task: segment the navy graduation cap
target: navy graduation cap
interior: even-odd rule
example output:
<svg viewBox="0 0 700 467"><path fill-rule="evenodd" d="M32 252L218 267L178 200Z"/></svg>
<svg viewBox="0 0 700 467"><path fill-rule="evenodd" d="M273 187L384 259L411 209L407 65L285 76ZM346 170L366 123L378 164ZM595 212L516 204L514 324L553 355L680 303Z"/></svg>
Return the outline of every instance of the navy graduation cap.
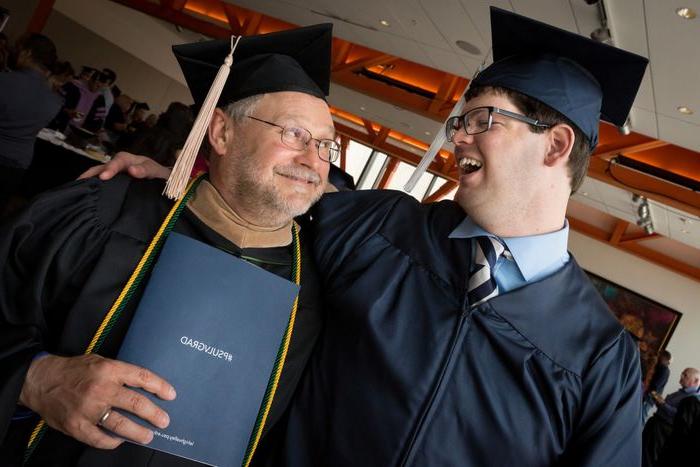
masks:
<svg viewBox="0 0 700 467"><path fill-rule="evenodd" d="M587 136L592 150L597 145L599 120L603 119L618 126L624 125L642 80L649 59L499 8L491 7L492 44L494 63L477 75L470 86L499 86L516 91L539 101L556 110L571 120Z"/></svg>
<svg viewBox="0 0 700 467"><path fill-rule="evenodd" d="M242 37L234 52L231 70L217 105L224 105L254 95L273 92L288 91L302 92L324 99L329 94L332 35L332 24L321 24L312 26L260 35ZM196 105L201 106L220 67L231 48L231 40L225 39L172 46L173 51L180 65Z"/></svg>

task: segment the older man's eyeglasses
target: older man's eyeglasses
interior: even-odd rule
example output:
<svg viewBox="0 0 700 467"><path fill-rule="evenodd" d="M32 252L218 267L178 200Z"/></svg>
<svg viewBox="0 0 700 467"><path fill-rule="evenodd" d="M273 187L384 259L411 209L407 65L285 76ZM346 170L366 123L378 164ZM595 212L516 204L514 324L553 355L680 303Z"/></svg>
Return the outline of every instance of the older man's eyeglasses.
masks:
<svg viewBox="0 0 700 467"><path fill-rule="evenodd" d="M336 161L340 155L340 146L336 141L328 139L321 139L313 138L309 130L304 128L280 125L252 116L247 117L251 119L281 129L280 137L283 144L291 149L302 151L306 149L311 141L315 143L318 155L321 160L332 163Z"/></svg>
<svg viewBox="0 0 700 467"><path fill-rule="evenodd" d="M486 132L491 129L493 122L493 114L497 114L523 122L541 128L548 128L552 126L535 119L496 107L488 106L475 108L462 115L452 117L447 120L445 129L447 140L452 143L455 136L458 131L462 130L468 135L474 135Z"/></svg>

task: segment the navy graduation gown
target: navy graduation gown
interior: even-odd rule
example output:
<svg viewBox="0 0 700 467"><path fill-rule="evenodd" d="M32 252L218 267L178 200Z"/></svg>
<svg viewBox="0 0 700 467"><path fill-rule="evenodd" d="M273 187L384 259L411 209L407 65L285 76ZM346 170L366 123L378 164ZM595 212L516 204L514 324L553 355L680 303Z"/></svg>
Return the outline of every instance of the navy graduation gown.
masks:
<svg viewBox="0 0 700 467"><path fill-rule="evenodd" d="M641 404L639 359L635 343L619 324L573 259L561 270L546 279L501 295L471 310L465 298L471 256L469 240L447 238L465 215L453 201L423 206L402 193L388 191L327 194L314 210L316 259L323 282L327 324L291 408L283 462L295 466L542 466L640 466Z"/></svg>

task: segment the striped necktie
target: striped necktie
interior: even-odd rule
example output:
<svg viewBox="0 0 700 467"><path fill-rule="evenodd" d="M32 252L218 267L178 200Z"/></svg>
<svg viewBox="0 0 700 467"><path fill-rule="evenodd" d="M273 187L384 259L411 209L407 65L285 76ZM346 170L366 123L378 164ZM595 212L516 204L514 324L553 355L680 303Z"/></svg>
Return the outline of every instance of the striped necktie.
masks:
<svg viewBox="0 0 700 467"><path fill-rule="evenodd" d="M473 244L475 248L475 268L468 281L468 291L467 296L470 307L476 306L498 295L498 286L492 274L493 269L499 257L504 254L505 248L499 239L488 236L477 236L474 240Z"/></svg>

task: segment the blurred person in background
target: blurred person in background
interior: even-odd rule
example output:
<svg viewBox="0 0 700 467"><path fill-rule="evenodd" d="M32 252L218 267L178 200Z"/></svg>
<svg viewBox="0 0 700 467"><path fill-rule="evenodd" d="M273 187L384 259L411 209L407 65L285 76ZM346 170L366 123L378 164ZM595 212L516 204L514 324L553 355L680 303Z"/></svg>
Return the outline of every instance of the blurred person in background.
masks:
<svg viewBox="0 0 700 467"><path fill-rule="evenodd" d="M182 148L193 123L193 116L188 105L178 102L172 102L164 113L160 115L155 126L151 128L144 127L141 131L134 133L134 139L126 146L121 146L120 149L137 154L146 154L162 165L170 167L175 163L177 152Z"/></svg>
<svg viewBox="0 0 700 467"><path fill-rule="evenodd" d="M670 374L670 365L672 357L670 352L663 350L660 353L650 382L644 393L643 402L643 422L646 422L651 416L656 405L654 398L657 396L662 396L664 388L668 381Z"/></svg>
<svg viewBox="0 0 700 467"><path fill-rule="evenodd" d="M52 40L43 35L32 33L20 38L17 42L12 60L14 71L0 73L0 216L5 210L7 202L20 185L24 175L33 158L36 134L52 120L61 107L61 99L51 88L48 78L57 58L56 48Z"/></svg>
<svg viewBox="0 0 700 467"><path fill-rule="evenodd" d="M64 85L72 80L75 74L75 71L69 61L61 61L56 63L52 69L48 79L54 92L61 94L60 90Z"/></svg>

